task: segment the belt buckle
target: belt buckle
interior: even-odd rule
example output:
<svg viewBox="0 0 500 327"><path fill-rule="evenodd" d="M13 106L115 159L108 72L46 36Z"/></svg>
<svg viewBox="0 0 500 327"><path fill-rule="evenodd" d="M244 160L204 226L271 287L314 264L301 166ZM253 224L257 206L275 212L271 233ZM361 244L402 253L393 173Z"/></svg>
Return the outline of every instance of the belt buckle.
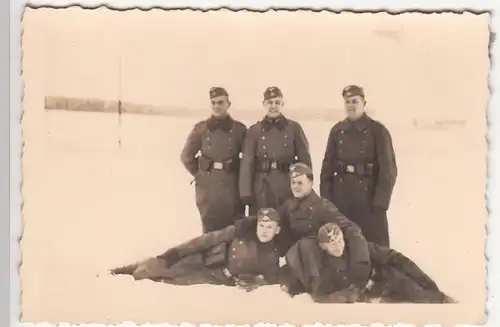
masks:
<svg viewBox="0 0 500 327"><path fill-rule="evenodd" d="M355 171L355 166L353 165L346 165L346 172L350 173L354 173Z"/></svg>
<svg viewBox="0 0 500 327"><path fill-rule="evenodd" d="M213 164L213 168L218 170L222 170L223 168L223 163L221 162L214 162Z"/></svg>
<svg viewBox="0 0 500 327"><path fill-rule="evenodd" d="M277 162L272 162L271 165L272 170L273 169L277 169Z"/></svg>

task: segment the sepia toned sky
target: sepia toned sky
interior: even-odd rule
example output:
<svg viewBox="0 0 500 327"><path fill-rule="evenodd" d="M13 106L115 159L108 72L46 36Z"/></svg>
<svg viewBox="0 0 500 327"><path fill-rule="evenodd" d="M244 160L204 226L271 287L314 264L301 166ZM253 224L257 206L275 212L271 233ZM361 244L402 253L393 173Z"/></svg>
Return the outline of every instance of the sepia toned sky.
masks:
<svg viewBox="0 0 500 327"><path fill-rule="evenodd" d="M262 93L267 86L276 85L283 89L287 108L318 111L342 108L341 89L348 84L359 84L365 87L369 106L379 114L393 116L410 115L450 118L470 118L471 108L477 108L478 119L484 119L488 70L489 15L449 14L434 15L408 14L396 16L385 14L344 14L296 12L239 13L178 11L136 11L119 12L106 9L90 10L72 9L27 9L24 17L26 33L36 33L40 37L36 45L44 59L46 94L115 99L155 105L196 108L208 108L208 89L212 86L224 86L229 91L234 108L261 110ZM120 56L122 61L120 78Z"/></svg>

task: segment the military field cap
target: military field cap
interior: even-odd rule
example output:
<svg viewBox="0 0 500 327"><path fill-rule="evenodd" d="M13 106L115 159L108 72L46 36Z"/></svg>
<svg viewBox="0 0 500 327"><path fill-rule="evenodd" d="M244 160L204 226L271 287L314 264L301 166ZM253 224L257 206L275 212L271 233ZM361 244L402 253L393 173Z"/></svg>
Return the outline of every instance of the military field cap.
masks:
<svg viewBox="0 0 500 327"><path fill-rule="evenodd" d="M365 94L363 88L359 86L355 85L351 85L346 87L342 90L342 96L345 97L360 96L364 98L365 96Z"/></svg>
<svg viewBox="0 0 500 327"><path fill-rule="evenodd" d="M318 235L318 239L319 243L329 243L333 237L338 235L342 233L342 231L338 225L334 223L327 223L319 228Z"/></svg>
<svg viewBox="0 0 500 327"><path fill-rule="evenodd" d="M290 166L290 176L293 178L297 177L302 175L313 174L313 172L311 168L307 165L303 163L297 163Z"/></svg>
<svg viewBox="0 0 500 327"><path fill-rule="evenodd" d="M275 209L271 208L261 208L257 213L257 217L258 221L267 221L265 220L278 222L280 221L280 217L278 213Z"/></svg>
<svg viewBox="0 0 500 327"><path fill-rule="evenodd" d="M211 99L220 96L228 96L228 94L226 90L224 88L220 87L212 87L209 92L210 98Z"/></svg>
<svg viewBox="0 0 500 327"><path fill-rule="evenodd" d="M275 86L271 86L266 89L264 93L264 100L266 100L277 97L283 97L282 91L277 87Z"/></svg>

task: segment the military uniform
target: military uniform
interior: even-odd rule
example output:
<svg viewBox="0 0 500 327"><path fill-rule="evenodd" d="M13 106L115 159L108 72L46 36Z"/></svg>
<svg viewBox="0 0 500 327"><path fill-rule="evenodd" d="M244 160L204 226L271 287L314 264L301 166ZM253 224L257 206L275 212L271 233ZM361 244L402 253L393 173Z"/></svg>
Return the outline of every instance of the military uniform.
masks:
<svg viewBox="0 0 500 327"><path fill-rule="evenodd" d="M218 231L209 232L170 249L160 255L138 263L112 270L112 274L126 274L133 275L136 280L146 279L178 285L211 284L233 286L243 283L250 284L273 284L279 282L279 258L274 242L263 243L259 241L256 235L257 223L262 216L260 212L258 217L248 217L238 220L235 224ZM265 216L271 220L280 221L277 212L273 210Z"/></svg>
<svg viewBox="0 0 500 327"><path fill-rule="evenodd" d="M340 211L360 226L367 240L379 244L389 246L389 234L387 218L387 212L390 202L397 175L397 168L391 135L384 125L365 114L360 118L352 122L346 119L334 125L330 132L321 170L320 183L320 194L335 204ZM346 88L343 92L343 96L364 95L361 88L355 86Z"/></svg>
<svg viewBox="0 0 500 327"><path fill-rule="evenodd" d="M303 239L293 246L287 254L288 273L286 283L287 281L289 294L310 293L316 302L341 302L370 301L377 298L384 302L448 303L453 301L450 297L440 291L435 282L426 274L411 260L395 250L369 242L369 260L363 261L364 272L360 273L350 268L350 252L345 251L339 258L330 255L319 247L318 242L325 242L324 228L322 227L318 235L318 239L311 238ZM379 267L376 272L381 274L375 283L381 283L373 288L375 270L374 267ZM309 257L301 256L304 247L308 249Z"/></svg>
<svg viewBox="0 0 500 327"><path fill-rule="evenodd" d="M258 209L265 207L278 208L285 200L291 196L290 183L288 173L290 165L296 162L303 162L311 167L311 159L308 141L300 124L281 115L275 119L266 117L249 128L244 143L239 185L241 195L244 204L250 205L250 211L253 215ZM282 96L281 92L276 86L267 89L264 95L265 99Z"/></svg>
<svg viewBox="0 0 500 327"><path fill-rule="evenodd" d="M238 182L240 163L240 156L247 129L245 125L227 116L221 118L212 116L208 119L197 123L189 134L180 156L182 163L188 172L194 177L196 202L202 221L203 233L221 229L234 223L234 218L244 213L244 209L240 201ZM228 94L223 88L211 88L209 97L214 97Z"/></svg>

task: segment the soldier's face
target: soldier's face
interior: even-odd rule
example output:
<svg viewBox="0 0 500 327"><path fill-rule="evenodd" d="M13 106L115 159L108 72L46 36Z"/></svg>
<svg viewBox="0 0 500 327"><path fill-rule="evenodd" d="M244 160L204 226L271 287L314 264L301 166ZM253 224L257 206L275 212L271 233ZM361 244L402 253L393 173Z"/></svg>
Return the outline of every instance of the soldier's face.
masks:
<svg viewBox="0 0 500 327"><path fill-rule="evenodd" d="M330 242L326 243L320 243L320 247L329 254L336 257L340 257L343 253L345 248L345 241L342 233L338 233L338 234L331 237Z"/></svg>
<svg viewBox="0 0 500 327"><path fill-rule="evenodd" d="M263 104L265 109L266 109L266 115L271 118L275 118L279 116L281 113L282 107L284 106L284 102L282 97L275 97L277 98L273 98L265 100L264 100Z"/></svg>
<svg viewBox="0 0 500 327"><path fill-rule="evenodd" d="M302 198L308 195L312 192L313 186L313 181L312 181L305 175L301 175L296 177L291 178L291 189L293 194L295 198Z"/></svg>
<svg viewBox="0 0 500 327"><path fill-rule="evenodd" d="M229 109L230 105L230 104L229 100L227 96L219 96L211 99L211 103L212 111L214 116L221 116L226 115Z"/></svg>
<svg viewBox="0 0 500 327"><path fill-rule="evenodd" d="M365 103L366 103L363 97L359 96L352 96L350 97L345 97L344 100L344 105L346 114L349 119L354 120L358 119L360 117L364 114L365 110Z"/></svg>
<svg viewBox="0 0 500 327"><path fill-rule="evenodd" d="M274 238L280 231L280 227L278 223L274 221L270 220L266 221L267 220L260 220L257 225L257 229L256 233L258 238L260 242L265 243L269 242L274 239Z"/></svg>

